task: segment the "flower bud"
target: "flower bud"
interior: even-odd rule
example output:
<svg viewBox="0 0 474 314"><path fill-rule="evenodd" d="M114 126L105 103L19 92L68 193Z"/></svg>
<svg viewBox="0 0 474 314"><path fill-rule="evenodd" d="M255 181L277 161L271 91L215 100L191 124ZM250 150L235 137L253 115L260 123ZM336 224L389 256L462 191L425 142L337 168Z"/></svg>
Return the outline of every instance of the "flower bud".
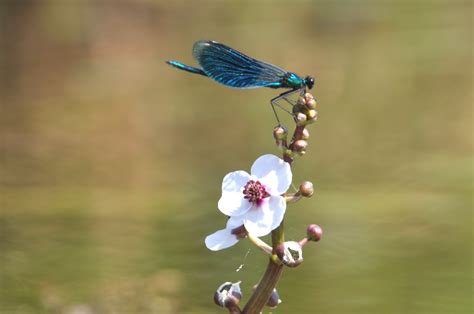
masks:
<svg viewBox="0 0 474 314"><path fill-rule="evenodd" d="M308 144L308 142L304 140L298 140L294 142L293 147L293 151L301 155L303 155L305 152L306 148Z"/></svg>
<svg viewBox="0 0 474 314"><path fill-rule="evenodd" d="M309 101L314 100L314 96L310 93L305 93L304 97L305 99L305 103Z"/></svg>
<svg viewBox="0 0 474 314"><path fill-rule="evenodd" d="M282 263L290 267L295 267L299 265L303 261L303 257L301 245L297 242L293 241L288 241L278 245L276 249L276 253Z"/></svg>
<svg viewBox="0 0 474 314"><path fill-rule="evenodd" d="M301 135L301 139L305 140L309 139L309 137L310 135L308 130L306 129L308 128L304 128Z"/></svg>
<svg viewBox="0 0 474 314"><path fill-rule="evenodd" d="M282 300L281 300L277 291L276 288L274 288L271 295L266 304L266 305L272 309L275 309L281 302L282 304Z"/></svg>
<svg viewBox="0 0 474 314"><path fill-rule="evenodd" d="M312 121L316 121L317 119L317 111L313 109L312 109L308 110L308 111L306 115L307 115L307 119Z"/></svg>
<svg viewBox="0 0 474 314"><path fill-rule="evenodd" d="M266 305L272 309L276 308L282 301L279 296L278 292L277 292L276 288L274 288L271 295L266 304ZM258 285L259 284L255 284L252 289L254 291L257 289Z"/></svg>
<svg viewBox="0 0 474 314"><path fill-rule="evenodd" d="M303 97L299 97L297 101L297 104L301 106L304 106L306 103L306 99Z"/></svg>
<svg viewBox="0 0 474 314"><path fill-rule="evenodd" d="M273 135L276 141L286 139L288 132L288 131L284 126L278 125L273 130Z"/></svg>
<svg viewBox="0 0 474 314"><path fill-rule="evenodd" d="M300 113L297 113L295 117L296 119L297 124L300 125L304 124L305 123L307 119L307 115L303 113L299 112Z"/></svg>
<svg viewBox="0 0 474 314"><path fill-rule="evenodd" d="M315 109L317 104L317 103L315 99L311 99L311 100L306 101L305 106L309 109Z"/></svg>
<svg viewBox="0 0 474 314"><path fill-rule="evenodd" d="M314 188L312 182L309 181L305 181L300 184L299 191L303 197L310 197L312 196L314 192Z"/></svg>
<svg viewBox="0 0 474 314"><path fill-rule="evenodd" d="M227 308L231 308L238 305L242 297L240 286L240 281L235 283L227 282L223 283L216 291L214 295L214 301L216 305Z"/></svg>
<svg viewBox="0 0 474 314"><path fill-rule="evenodd" d="M314 241L318 241L321 239L323 232L320 226L319 226L315 224L312 224L308 226L307 231L307 236L309 240Z"/></svg>

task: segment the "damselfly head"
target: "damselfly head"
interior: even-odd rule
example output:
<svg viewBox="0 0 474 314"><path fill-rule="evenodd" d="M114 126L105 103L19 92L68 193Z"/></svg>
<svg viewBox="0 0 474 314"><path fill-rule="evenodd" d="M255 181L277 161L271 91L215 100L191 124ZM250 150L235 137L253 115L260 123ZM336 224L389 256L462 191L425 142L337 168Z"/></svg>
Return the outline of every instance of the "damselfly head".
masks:
<svg viewBox="0 0 474 314"><path fill-rule="evenodd" d="M305 85L309 88L307 89L312 89L312 88L314 85L315 81L314 77L308 76L306 76L304 80L305 81Z"/></svg>

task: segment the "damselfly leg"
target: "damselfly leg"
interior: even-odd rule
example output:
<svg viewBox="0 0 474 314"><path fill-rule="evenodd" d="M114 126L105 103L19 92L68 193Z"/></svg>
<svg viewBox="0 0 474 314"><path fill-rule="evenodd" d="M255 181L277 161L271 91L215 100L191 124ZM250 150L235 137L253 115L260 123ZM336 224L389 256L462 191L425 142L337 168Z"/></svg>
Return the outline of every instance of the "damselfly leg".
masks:
<svg viewBox="0 0 474 314"><path fill-rule="evenodd" d="M299 96L303 96L305 94L306 88L303 87L303 88L292 90L285 92L274 98L270 100L272 108L278 124L281 124L275 108L275 106L286 112L295 118L293 113L289 111L285 108L279 103L280 99L285 101L293 107L296 103L297 102L293 100L292 101L290 97L299 92Z"/></svg>

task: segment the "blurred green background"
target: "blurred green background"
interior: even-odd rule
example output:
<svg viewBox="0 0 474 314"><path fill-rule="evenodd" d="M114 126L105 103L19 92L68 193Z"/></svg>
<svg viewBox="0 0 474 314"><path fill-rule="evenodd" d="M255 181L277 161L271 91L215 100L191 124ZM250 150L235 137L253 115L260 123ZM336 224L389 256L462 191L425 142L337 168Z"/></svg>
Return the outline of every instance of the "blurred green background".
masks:
<svg viewBox="0 0 474 314"><path fill-rule="evenodd" d="M223 175L238 169L248 170L255 159L264 153L278 153L270 133L275 123L268 101L278 93L272 89L231 90L205 78L177 71L163 62L173 58L194 66L190 48L197 39L218 40L252 56L303 75L312 74L318 79L313 93L318 99L319 120L312 127L308 154L294 163L294 184L310 179L316 185L315 197L290 206L286 218L287 239L301 239L308 223L319 223L325 232L322 242L305 247L305 264L284 272L278 289L284 302L272 313L472 313L472 204L473 200L472 99L472 3L468 1L429 0L293 1L25 1L0 1L1 37L1 140L0 313L224 313L212 303L213 292L222 282L243 280L244 302L266 267L266 258L246 241L221 252L209 252L202 243L206 235L224 227L225 217L216 210ZM234 270L246 260L240 273Z"/></svg>

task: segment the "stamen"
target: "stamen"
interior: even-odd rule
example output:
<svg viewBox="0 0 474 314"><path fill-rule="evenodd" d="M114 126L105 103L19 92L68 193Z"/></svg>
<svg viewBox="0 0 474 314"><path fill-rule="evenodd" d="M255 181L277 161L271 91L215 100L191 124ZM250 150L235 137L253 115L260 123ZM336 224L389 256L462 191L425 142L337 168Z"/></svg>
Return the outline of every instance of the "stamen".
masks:
<svg viewBox="0 0 474 314"><path fill-rule="evenodd" d="M250 202L258 205L263 199L270 196L270 194L266 191L264 186L258 181L251 180L247 182L248 183L244 186L243 195L244 193L244 198L248 200Z"/></svg>

